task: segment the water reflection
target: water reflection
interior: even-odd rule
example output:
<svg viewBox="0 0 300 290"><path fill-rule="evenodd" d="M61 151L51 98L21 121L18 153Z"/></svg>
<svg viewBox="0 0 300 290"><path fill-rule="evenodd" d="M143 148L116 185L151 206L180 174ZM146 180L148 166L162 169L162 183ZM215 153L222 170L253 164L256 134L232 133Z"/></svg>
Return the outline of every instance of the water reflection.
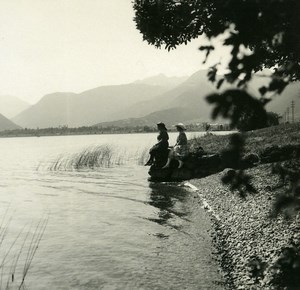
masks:
<svg viewBox="0 0 300 290"><path fill-rule="evenodd" d="M180 230L182 226L175 224L175 219L177 218L189 221L186 217L188 214L187 209L184 208L184 203L186 199L186 191L182 189L176 184L166 184L150 182L149 185L151 191L149 196L150 200L148 204L159 209L158 216L157 218L147 218L151 221L157 223L161 225L166 225L178 230Z"/></svg>

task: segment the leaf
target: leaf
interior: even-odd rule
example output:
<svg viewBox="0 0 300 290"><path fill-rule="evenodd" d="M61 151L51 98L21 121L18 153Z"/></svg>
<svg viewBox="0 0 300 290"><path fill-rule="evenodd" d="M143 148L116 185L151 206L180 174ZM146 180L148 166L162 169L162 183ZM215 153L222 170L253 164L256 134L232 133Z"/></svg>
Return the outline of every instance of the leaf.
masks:
<svg viewBox="0 0 300 290"><path fill-rule="evenodd" d="M287 82L282 79L277 78L273 78L268 87L267 90L270 91L277 92L275 93L281 94L284 89L288 84L288 82Z"/></svg>
<svg viewBox="0 0 300 290"><path fill-rule="evenodd" d="M209 51L214 50L214 46L210 45L208 46L200 46L199 49L201 51Z"/></svg>
<svg viewBox="0 0 300 290"><path fill-rule="evenodd" d="M218 90L220 87L221 87L225 80L224 78L223 78L219 80L216 87L217 87Z"/></svg>
<svg viewBox="0 0 300 290"><path fill-rule="evenodd" d="M214 83L216 79L217 70L218 69L214 66L210 68L207 74L208 80L212 82L213 83Z"/></svg>

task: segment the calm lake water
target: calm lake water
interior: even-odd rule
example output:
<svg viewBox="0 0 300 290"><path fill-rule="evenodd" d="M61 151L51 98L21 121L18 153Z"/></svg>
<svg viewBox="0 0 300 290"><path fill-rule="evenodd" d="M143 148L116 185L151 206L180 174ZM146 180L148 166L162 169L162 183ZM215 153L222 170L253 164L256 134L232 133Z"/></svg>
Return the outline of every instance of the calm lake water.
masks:
<svg viewBox="0 0 300 290"><path fill-rule="evenodd" d="M131 134L129 135L108 135L40 137L0 139L0 179L0 220L1 224L0 243L0 261L2 268L0 287L4 289L9 281L11 287L19 285L27 265L38 239L34 234L41 230L36 230L39 222L48 221L44 234L30 266L25 282L26 289L222 289L222 279L212 253L213 249L210 235L211 227L208 215L199 205L193 193L175 183L148 183L148 168L139 164L140 155L156 141L156 134ZM48 170L60 155L66 156L91 146L108 143L114 149L113 158L118 164L108 167L79 170ZM177 134L170 133L170 144L174 144ZM188 133L189 138L197 133Z"/></svg>

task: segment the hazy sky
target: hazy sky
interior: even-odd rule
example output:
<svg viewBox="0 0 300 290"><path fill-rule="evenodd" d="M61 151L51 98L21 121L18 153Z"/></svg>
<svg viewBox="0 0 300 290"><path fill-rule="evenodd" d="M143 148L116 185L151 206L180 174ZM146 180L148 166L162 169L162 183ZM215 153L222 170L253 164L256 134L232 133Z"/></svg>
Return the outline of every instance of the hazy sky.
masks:
<svg viewBox="0 0 300 290"><path fill-rule="evenodd" d="M203 44L204 38L198 39L187 45L170 52L159 50L142 41L142 36L136 28L133 19L134 14L130 0L0 0L0 94L7 94L14 95L33 103L46 94L59 91L66 91L79 92L99 86L104 85L125 83L162 73L171 76L189 75L202 68L202 59L198 47Z"/></svg>

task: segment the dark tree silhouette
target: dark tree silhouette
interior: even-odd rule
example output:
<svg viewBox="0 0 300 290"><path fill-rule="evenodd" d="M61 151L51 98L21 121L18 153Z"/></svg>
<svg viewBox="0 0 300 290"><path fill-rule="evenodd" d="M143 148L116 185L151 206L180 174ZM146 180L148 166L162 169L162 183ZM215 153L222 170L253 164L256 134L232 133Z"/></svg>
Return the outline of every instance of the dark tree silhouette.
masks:
<svg viewBox="0 0 300 290"><path fill-rule="evenodd" d="M208 74L208 79L220 88L224 82L235 84L237 88L228 90L219 94L214 94L207 97L208 102L214 105L212 115L213 119L219 116L230 118L232 127L243 124L239 129L244 130L257 129L266 126L270 120L264 108L267 103L276 95L280 95L289 83L300 80L300 0L152 0L134 0L133 4L137 29L143 34L143 39L158 48L175 49L178 45L185 44L201 35L205 35L211 40L223 34L225 40L223 45L231 48L228 72L220 79L217 75L219 63L211 67ZM297 247L282 251L282 256L275 265L280 273L276 282L280 286L285 286L289 289L295 285L299 286L300 265L299 244ZM291 181L291 191L274 205L276 213L287 207L293 207L299 213L299 165L295 169L297 177L295 182L292 172L283 168L280 173L284 172L284 176L288 176ZM232 189L239 189L241 195L245 197L245 190L249 192L256 192L250 182L251 177L244 174L242 170L231 170L224 178L223 182L230 184ZM260 99L255 98L245 91L254 73L267 68L272 69L269 85L260 88ZM230 154L240 159L242 144L233 138L231 142ZM211 44L202 46L198 48L205 53L204 64L215 47ZM259 271L254 270L264 268L259 259L255 259L253 275L259 275ZM237 160L237 164L241 163Z"/></svg>
<svg viewBox="0 0 300 290"><path fill-rule="evenodd" d="M229 72L221 79L217 79L218 64L214 65L209 72L209 79L220 87L224 81L231 83L236 83L239 88L243 89L247 87L248 81L252 78L252 74L265 68L273 68L270 84L260 88L261 98L260 102L262 107L270 100L264 96L269 92L280 94L288 83L300 79L300 34L297 30L300 26L300 0L217 0L213 1L209 0L135 0L134 4L136 28L143 34L143 39L149 43L159 48L164 47L169 50L175 48L179 45L184 44L201 35L206 35L210 40L224 33L225 39L223 46L231 46L231 58L228 66ZM206 59L214 48L211 44L199 47L206 52ZM242 90L238 90L235 94L239 94Z"/></svg>

